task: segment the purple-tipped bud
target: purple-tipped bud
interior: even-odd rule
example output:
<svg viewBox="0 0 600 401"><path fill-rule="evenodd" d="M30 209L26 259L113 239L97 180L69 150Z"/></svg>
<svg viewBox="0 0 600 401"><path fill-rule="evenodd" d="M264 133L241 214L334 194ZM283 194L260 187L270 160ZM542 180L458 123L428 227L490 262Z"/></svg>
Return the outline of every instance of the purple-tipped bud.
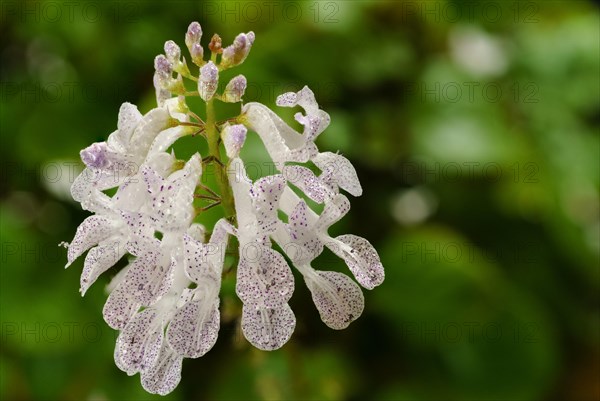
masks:
<svg viewBox="0 0 600 401"><path fill-rule="evenodd" d="M173 68L172 64L163 54L156 56L154 62L154 66L157 73L162 77L166 78L170 78L173 70L171 69Z"/></svg>
<svg viewBox="0 0 600 401"><path fill-rule="evenodd" d="M243 145L245 141L247 133L247 128L241 124L236 125L228 125L222 130L221 135L226 151L227 156L231 159L238 156Z"/></svg>
<svg viewBox="0 0 600 401"><path fill-rule="evenodd" d="M204 53L203 48L200 43L196 43L194 44L193 44L190 50L190 55L191 53L192 60L195 64L200 65L203 63L203 59Z"/></svg>
<svg viewBox="0 0 600 401"><path fill-rule="evenodd" d="M244 94L247 86L247 81L244 75L239 75L230 80L230 81L227 85L223 94L222 99L225 102L231 102L229 103L239 102Z"/></svg>
<svg viewBox="0 0 600 401"><path fill-rule="evenodd" d="M170 40L166 42L165 43L164 48L167 60L172 63L174 64L179 62L181 56L181 52L180 48L174 41Z"/></svg>
<svg viewBox="0 0 600 401"><path fill-rule="evenodd" d="M199 23L195 21L189 25L187 32L185 36L185 42L187 47L190 48L193 44L198 43L200 42L202 34L202 29Z"/></svg>
<svg viewBox="0 0 600 401"><path fill-rule="evenodd" d="M201 97L204 101L208 101L212 98L216 91L218 84L218 69L215 64L211 60L206 64L200 68L200 75L198 83L198 91Z"/></svg>
<svg viewBox="0 0 600 401"><path fill-rule="evenodd" d="M108 166L109 162L107 155L108 150L106 142L100 142L98 143L94 143L81 151L80 154L81 159L86 166L90 168L104 168Z"/></svg>
<svg viewBox="0 0 600 401"><path fill-rule="evenodd" d="M222 68L229 68L241 64L246 59L255 40L255 36L253 32L246 33L248 34L240 33L234 40L233 44L223 49L221 64Z"/></svg>

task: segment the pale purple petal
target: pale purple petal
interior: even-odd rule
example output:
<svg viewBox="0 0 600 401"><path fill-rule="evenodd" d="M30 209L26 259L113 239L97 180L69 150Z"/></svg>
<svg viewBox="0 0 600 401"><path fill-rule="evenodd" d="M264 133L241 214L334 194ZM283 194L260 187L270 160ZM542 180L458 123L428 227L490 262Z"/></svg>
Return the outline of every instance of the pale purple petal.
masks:
<svg viewBox="0 0 600 401"><path fill-rule="evenodd" d="M149 308L138 313L132 318L119 335L116 342L114 357L116 365L122 370L130 375L143 371L152 367L156 363L163 341L163 325L157 310Z"/></svg>
<svg viewBox="0 0 600 401"><path fill-rule="evenodd" d="M289 305L287 303L280 307L275 309L270 309L248 305L243 305L242 320L241 325L244 336L251 344L260 349L266 351L275 350L282 347L290 338L295 328L296 323L296 319Z"/></svg>
<svg viewBox="0 0 600 401"><path fill-rule="evenodd" d="M178 309L167 330L167 340L172 349L176 351L181 356L189 358L197 358L203 356L213 347L217 340L220 322L219 302L219 298L212 298L202 297L199 299L191 300Z"/></svg>
<svg viewBox="0 0 600 401"><path fill-rule="evenodd" d="M282 255L268 247L255 243L251 243L240 246L240 260L237 271L236 294L246 304L272 308L279 308L291 298L294 288L294 279L290 269Z"/></svg>
<svg viewBox="0 0 600 401"><path fill-rule="evenodd" d="M103 308L103 316L105 321L111 328L119 330L123 329L137 310L139 309L140 305L128 291L128 287L121 283L110 294Z"/></svg>
<svg viewBox="0 0 600 401"><path fill-rule="evenodd" d="M257 223L258 232L257 241L267 243L269 235L274 232L279 221L277 214L279 200L285 187L285 180L282 174L276 174L258 179L252 186L250 190L250 195L252 199Z"/></svg>
<svg viewBox="0 0 600 401"><path fill-rule="evenodd" d="M323 243L318 237L316 230L309 225L308 214L309 210L304 200L300 200L289 217L286 227L293 243L299 245L300 249L293 247L290 249L295 251L293 257L294 264L301 264L310 262L320 255L323 250ZM287 250L288 244L285 245ZM291 256L288 252L288 256Z"/></svg>
<svg viewBox="0 0 600 401"><path fill-rule="evenodd" d="M315 271L311 269L311 273L305 274L305 281L310 291L315 305L319 311L322 321L331 328L338 330L346 328L349 324L360 316L364 308L364 297L360 288L356 283L347 276L341 273L330 271Z"/></svg>
<svg viewBox="0 0 600 401"><path fill-rule="evenodd" d="M226 125L223 129L221 133L221 137L223 141L227 155L230 159L234 158L238 156L246 140L247 130L245 126L241 124L235 125Z"/></svg>
<svg viewBox="0 0 600 401"><path fill-rule="evenodd" d="M141 372L141 382L144 389L153 394L166 395L173 391L177 386L181 378L182 358L164 342L155 365L148 369Z"/></svg>

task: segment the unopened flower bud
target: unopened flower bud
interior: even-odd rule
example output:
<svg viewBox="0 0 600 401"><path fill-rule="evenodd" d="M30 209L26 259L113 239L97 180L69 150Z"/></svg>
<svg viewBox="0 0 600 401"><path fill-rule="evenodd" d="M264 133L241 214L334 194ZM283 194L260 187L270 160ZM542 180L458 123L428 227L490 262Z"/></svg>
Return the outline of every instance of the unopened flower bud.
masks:
<svg viewBox="0 0 600 401"><path fill-rule="evenodd" d="M230 80L223 93L222 99L224 102L228 102L232 103L239 102L244 94L247 84L247 79L243 75L239 75Z"/></svg>
<svg viewBox="0 0 600 401"><path fill-rule="evenodd" d="M203 47L198 43L196 43L191 46L190 52L192 59L193 63L200 66L204 63L203 58L204 54Z"/></svg>
<svg viewBox="0 0 600 401"><path fill-rule="evenodd" d="M209 44L209 49L210 49L212 53L216 53L217 54L222 52L222 41L221 37L217 34L215 33L211 39L210 43Z"/></svg>
<svg viewBox="0 0 600 401"><path fill-rule="evenodd" d="M240 33L234 40L233 44L223 49L223 53L221 63L222 68L229 68L241 64L245 60L249 53L255 38L254 34L252 31L246 34Z"/></svg>
<svg viewBox="0 0 600 401"><path fill-rule="evenodd" d="M181 52L181 51L179 47L174 41L170 40L166 42L165 43L164 48L167 60L173 64L176 64L180 62Z"/></svg>
<svg viewBox="0 0 600 401"><path fill-rule="evenodd" d="M201 66L200 72L200 76L198 82L198 91L200 96L204 101L208 101L212 98L216 91L218 84L218 69L212 61L210 61L202 67Z"/></svg>
<svg viewBox="0 0 600 401"><path fill-rule="evenodd" d="M173 68L172 63L162 54L155 57L154 64L155 69L160 78L164 80L168 80L172 75Z"/></svg>
<svg viewBox="0 0 600 401"><path fill-rule="evenodd" d="M221 133L221 137L223 141L227 155L230 159L234 158L238 156L243 145L245 141L247 133L247 128L241 124L235 125L226 125Z"/></svg>
<svg viewBox="0 0 600 401"><path fill-rule="evenodd" d="M189 25L187 32L185 36L185 40L186 46L190 49L195 44L200 42L202 34L202 29L199 23L195 21Z"/></svg>

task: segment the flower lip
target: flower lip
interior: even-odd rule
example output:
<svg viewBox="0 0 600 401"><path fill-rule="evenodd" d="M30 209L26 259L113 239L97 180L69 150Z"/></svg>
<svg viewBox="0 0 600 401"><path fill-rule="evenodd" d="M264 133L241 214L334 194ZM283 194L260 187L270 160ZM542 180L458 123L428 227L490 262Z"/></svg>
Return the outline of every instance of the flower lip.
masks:
<svg viewBox="0 0 600 401"><path fill-rule="evenodd" d="M110 163L107 157L108 148L106 142L102 142L98 143L94 143L80 152L81 159L86 166L92 168L106 168Z"/></svg>

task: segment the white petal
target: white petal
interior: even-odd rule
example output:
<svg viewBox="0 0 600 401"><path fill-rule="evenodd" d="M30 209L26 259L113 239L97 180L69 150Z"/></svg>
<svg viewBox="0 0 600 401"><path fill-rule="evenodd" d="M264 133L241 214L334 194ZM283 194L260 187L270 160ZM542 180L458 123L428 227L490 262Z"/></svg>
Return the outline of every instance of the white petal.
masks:
<svg viewBox="0 0 600 401"><path fill-rule="evenodd" d="M240 246L240 260L237 270L236 292L238 296L244 303L269 308L277 308L286 303L292 296L294 288L294 279L290 269L282 255L270 248L254 242Z"/></svg>
<svg viewBox="0 0 600 401"><path fill-rule="evenodd" d="M143 256L148 251L153 249L157 245L157 241L154 237L154 229L148 217L144 213L122 211L121 216L124 222L126 223L129 230L127 240L126 248L128 252L135 256Z"/></svg>
<svg viewBox="0 0 600 401"><path fill-rule="evenodd" d="M106 239L114 233L116 226L114 220L98 215L92 215L85 219L79 226L76 231L75 237L68 247L68 262L66 266L67 267L76 259L91 247Z"/></svg>
<svg viewBox="0 0 600 401"><path fill-rule="evenodd" d="M384 269L376 250L366 239L352 234L346 234L338 237L333 241L327 244L331 250L345 261L351 271L362 286L368 289L372 289L382 283L385 277Z"/></svg>
<svg viewBox="0 0 600 401"><path fill-rule="evenodd" d="M177 140L185 135L190 132L189 127L183 126L176 126L174 127L168 128L162 131L157 135L152 144L148 153L149 158L158 153L162 152L166 152L168 148L174 144Z"/></svg>
<svg viewBox="0 0 600 401"><path fill-rule="evenodd" d="M314 164L323 172L320 178L327 182L332 182L352 195L357 197L362 195L362 188L355 170L350 161L341 155L329 152L324 152L318 154L313 160Z"/></svg>
<svg viewBox="0 0 600 401"><path fill-rule="evenodd" d="M120 142L123 144L129 144L132 135L135 129L142 119L142 115L136 106L130 103L125 102L121 106L119 111L118 120L117 126L119 135Z"/></svg>
<svg viewBox="0 0 600 401"><path fill-rule="evenodd" d="M301 248L298 249L286 243L284 248L288 252L288 256L293 257L293 261L296 265L310 262L320 255L323 250L323 242L318 238L317 233L313 226L309 224L308 213L309 209L304 200L300 200L294 210L289 216L289 221L286 227L292 242ZM293 255L290 251L294 251Z"/></svg>
<svg viewBox="0 0 600 401"><path fill-rule="evenodd" d="M240 241L253 240L257 234L256 221L250 196L251 182L247 176L245 168L241 159L237 158L231 160L227 170L229 182L234 196L236 213L236 217L238 224L238 234L240 237Z"/></svg>
<svg viewBox="0 0 600 401"><path fill-rule="evenodd" d="M327 199L331 198L335 195L328 186L324 183L308 168L296 165L288 165L283 168L282 171L285 178L299 188L311 199L318 203L322 203Z"/></svg>
<svg viewBox="0 0 600 401"><path fill-rule="evenodd" d="M252 186L250 190L250 194L254 208L254 213L256 217L258 232L257 240L267 242L269 234L274 232L279 221L277 214L278 206L280 197L285 187L285 180L281 174L277 174L258 179Z"/></svg>
<svg viewBox="0 0 600 401"><path fill-rule="evenodd" d="M175 315L172 319L167 331L167 340L170 346L181 356L188 358L197 358L203 356L213 347L217 340L220 322L219 302L218 298L212 298L200 297L202 298L189 301L182 307L178 309Z"/></svg>
<svg viewBox="0 0 600 401"><path fill-rule="evenodd" d="M131 263L130 267L125 276L124 284L129 290L132 297L140 304L144 306L148 306L153 304L161 298L171 287L173 280L174 269L176 265L175 259L170 260L169 257L164 254L162 249L155 249L144 254Z"/></svg>
<svg viewBox="0 0 600 401"><path fill-rule="evenodd" d="M350 209L350 204L348 198L341 194L338 194L328 202L326 202L325 207L318 219L314 229L322 233L324 233L331 226L337 222L343 217L345 216Z"/></svg>
<svg viewBox="0 0 600 401"><path fill-rule="evenodd" d="M109 269L126 254L125 243L118 237L111 237L90 250L85 259L84 266L80 280L80 291L83 297L89 288L97 279L100 275Z"/></svg>
<svg viewBox="0 0 600 401"><path fill-rule="evenodd" d="M190 236L186 234L183 236L184 248L184 267L186 275L194 282L199 285L220 286L221 278L220 273L214 270L208 260L208 250L205 245L195 240Z"/></svg>
<svg viewBox="0 0 600 401"><path fill-rule="evenodd" d="M122 370L130 375L143 371L151 367L156 363L163 341L163 326L157 311L151 307L136 314L129 322L117 338L114 356L116 365Z"/></svg>
<svg viewBox="0 0 600 401"><path fill-rule="evenodd" d="M289 340L295 328L296 319L289 305L287 303L276 309L267 309L248 305L244 305L243 309L241 326L244 336L251 344L260 349L268 351L280 348Z"/></svg>
<svg viewBox="0 0 600 401"><path fill-rule="evenodd" d="M144 389L153 394L166 395L173 391L177 386L181 378L182 357L180 356L167 345L164 341L157 361L155 365L149 369L141 372L141 382Z"/></svg>
<svg viewBox="0 0 600 401"><path fill-rule="evenodd" d="M304 86L298 93L289 92L281 95L276 99L276 105L284 107L293 107L297 105L302 107L305 111L305 116L299 113L294 118L304 126L304 136L306 141L313 141L319 134L325 130L330 123L330 116L325 111L320 110L313 93L308 86Z"/></svg>
<svg viewBox="0 0 600 401"><path fill-rule="evenodd" d="M305 281L310 291L315 305L319 311L322 321L331 328L337 330L346 328L350 323L361 315L364 308L364 297L360 288L356 283L347 276L341 273L329 271L313 271L309 274L305 274Z"/></svg>
<svg viewBox="0 0 600 401"><path fill-rule="evenodd" d="M105 321L111 328L119 330L123 329L137 310L139 309L140 304L129 294L126 286L121 282L110 294L103 308L103 316Z"/></svg>
<svg viewBox="0 0 600 401"><path fill-rule="evenodd" d="M160 107L153 109L143 116L142 120L135 130L131 138L130 145L128 151L140 162L146 158L151 145L159 133L165 129L168 128L170 116L168 110L165 108Z"/></svg>

